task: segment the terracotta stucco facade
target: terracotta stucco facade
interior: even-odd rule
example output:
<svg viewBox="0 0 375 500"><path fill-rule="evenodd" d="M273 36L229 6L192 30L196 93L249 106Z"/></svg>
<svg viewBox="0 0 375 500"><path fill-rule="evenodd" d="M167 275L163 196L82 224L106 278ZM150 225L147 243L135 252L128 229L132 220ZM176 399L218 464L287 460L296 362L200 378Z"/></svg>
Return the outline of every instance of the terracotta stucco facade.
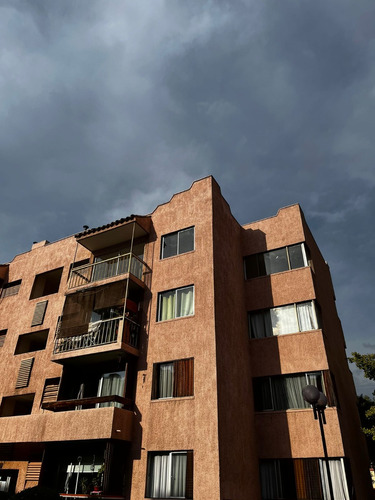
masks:
<svg viewBox="0 0 375 500"><path fill-rule="evenodd" d="M100 491L103 497L137 500L148 498L193 498L197 500L240 500L273 498L266 484L270 465L296 471L301 464L325 466L319 428L311 409L300 403L285 403L286 407L267 407L259 394L260 384L273 384L273 400L278 383L312 373L332 395L325 425L328 455L336 465L345 464L342 478L349 498L372 499L365 446L356 409L354 385L346 361L344 339L337 313L329 270L309 230L298 204L280 210L276 216L243 226L235 220L214 178L208 177L198 181L146 216L133 216L50 243L46 241L33 244L31 250L0 266L1 293L0 304L0 487L16 491L39 484L55 488L68 499ZM314 327L285 332L264 335L251 331L252 318L268 318L271 311L288 306L298 309L298 304L308 304ZM252 255L263 262L271 251L288 248L289 269L249 276L243 271ZM301 494L301 481L294 472L293 497L280 485L279 498L319 498ZM304 254L303 264L291 265L293 249ZM324 497L324 480L317 475L315 489Z"/></svg>

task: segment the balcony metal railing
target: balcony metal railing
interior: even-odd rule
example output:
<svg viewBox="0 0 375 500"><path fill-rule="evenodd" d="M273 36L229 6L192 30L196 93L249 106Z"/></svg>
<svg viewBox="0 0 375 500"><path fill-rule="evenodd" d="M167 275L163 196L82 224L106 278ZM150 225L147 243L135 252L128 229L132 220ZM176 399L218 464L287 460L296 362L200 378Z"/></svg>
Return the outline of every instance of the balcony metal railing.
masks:
<svg viewBox="0 0 375 500"><path fill-rule="evenodd" d="M69 288L73 288L109 278L123 274L131 273L139 279L145 282L145 275L149 274L150 270L148 266L139 258L135 255L131 253L127 253L116 257L100 261L95 263L82 266L72 269L69 280Z"/></svg>
<svg viewBox="0 0 375 500"><path fill-rule="evenodd" d="M68 352L117 342L119 331L121 332L121 328L123 321L122 317L112 319L104 320L89 324L88 333L67 337L60 337L59 334L61 326L61 320L57 326L54 350L54 354ZM124 327L122 331L122 341L127 344L138 349L139 325L128 318L125 318Z"/></svg>
<svg viewBox="0 0 375 500"><path fill-rule="evenodd" d="M42 408L48 410L56 412L61 411L80 410L84 409L99 408L99 405L108 404L108 406L114 406L121 407L125 409L132 410L134 405L133 401L127 398L122 397L118 395L109 395L107 396L97 396L82 398L71 400L59 400L54 402L50 402L42 403Z"/></svg>

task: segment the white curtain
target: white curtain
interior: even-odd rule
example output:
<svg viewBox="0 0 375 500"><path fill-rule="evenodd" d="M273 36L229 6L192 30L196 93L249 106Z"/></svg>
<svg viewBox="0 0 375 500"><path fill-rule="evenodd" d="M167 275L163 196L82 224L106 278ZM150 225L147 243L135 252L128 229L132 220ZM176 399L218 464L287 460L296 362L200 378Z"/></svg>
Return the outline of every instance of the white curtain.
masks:
<svg viewBox="0 0 375 500"><path fill-rule="evenodd" d="M314 330L318 328L312 302L306 302L297 304L297 312L300 329L301 332L305 331Z"/></svg>
<svg viewBox="0 0 375 500"><path fill-rule="evenodd" d="M159 315L159 321L162 321L174 318L175 316L175 290L170 291L162 293L160 297L160 302L159 306L161 309L161 311Z"/></svg>
<svg viewBox="0 0 375 500"><path fill-rule="evenodd" d="M98 390L98 396L102 396L115 395L124 396L125 382L125 370L120 372L116 372L104 374L103 375L100 380ZM122 404L110 402L104 403L99 403L99 407L103 407L114 406L122 408Z"/></svg>
<svg viewBox="0 0 375 500"><path fill-rule="evenodd" d="M313 385L319 389L320 390L322 390L323 385L322 382L322 373L320 372L310 372L306 374L306 385Z"/></svg>
<svg viewBox="0 0 375 500"><path fill-rule="evenodd" d="M9 488L11 477L7 477L6 480L0 480L0 491L3 492L8 492L9 490Z"/></svg>
<svg viewBox="0 0 375 500"><path fill-rule="evenodd" d="M174 370L174 365L172 363L159 364L159 391L158 398L166 398L173 397Z"/></svg>
<svg viewBox="0 0 375 500"><path fill-rule="evenodd" d="M170 462L169 455L157 455L153 457L153 462L151 466L150 488L149 495L153 498L170 498L170 475L171 477Z"/></svg>
<svg viewBox="0 0 375 500"><path fill-rule="evenodd" d="M187 316L194 314L194 289L191 285L191 287L182 288L177 290L177 304L176 317L180 317Z"/></svg>
<svg viewBox="0 0 375 500"><path fill-rule="evenodd" d="M298 325L297 318L294 305L289 305L276 308L270 309L271 321L272 323L273 335L281 335L298 332L299 330Z"/></svg>
<svg viewBox="0 0 375 500"><path fill-rule="evenodd" d="M147 495L153 498L168 498L185 497L186 479L187 453L181 452L153 456L150 466L150 471L148 491Z"/></svg>
<svg viewBox="0 0 375 500"><path fill-rule="evenodd" d="M171 457L172 459L171 489L171 497L185 497L186 479L186 473L187 457L186 453L173 453Z"/></svg>
<svg viewBox="0 0 375 500"><path fill-rule="evenodd" d="M334 499L349 500L349 495L346 478L344 463L343 459L328 459L329 467L332 483ZM320 459L319 463L321 478L323 488L323 492L324 500L332 500L330 493L329 484L327 474L326 464L325 460Z"/></svg>
<svg viewBox="0 0 375 500"><path fill-rule="evenodd" d="M305 402L302 395L302 390L305 385L306 387L306 379L304 374L299 375L293 375L278 377L272 380L274 390L275 410L279 410L297 408L305 408L307 404Z"/></svg>

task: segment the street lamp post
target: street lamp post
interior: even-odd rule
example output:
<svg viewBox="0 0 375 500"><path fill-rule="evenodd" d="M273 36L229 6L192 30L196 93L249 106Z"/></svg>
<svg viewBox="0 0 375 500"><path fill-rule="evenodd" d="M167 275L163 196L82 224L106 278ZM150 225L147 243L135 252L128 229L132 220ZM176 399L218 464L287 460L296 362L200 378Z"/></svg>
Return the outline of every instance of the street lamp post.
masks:
<svg viewBox="0 0 375 500"><path fill-rule="evenodd" d="M302 390L302 394L305 401L313 406L314 418L319 420L319 424L325 460L326 466L326 470L330 494L330 499L334 500L333 488L332 483L331 475L329 466L328 455L323 424L326 424L325 413L324 413L327 403L327 399L325 395L317 389L319 388L312 385L306 385Z"/></svg>

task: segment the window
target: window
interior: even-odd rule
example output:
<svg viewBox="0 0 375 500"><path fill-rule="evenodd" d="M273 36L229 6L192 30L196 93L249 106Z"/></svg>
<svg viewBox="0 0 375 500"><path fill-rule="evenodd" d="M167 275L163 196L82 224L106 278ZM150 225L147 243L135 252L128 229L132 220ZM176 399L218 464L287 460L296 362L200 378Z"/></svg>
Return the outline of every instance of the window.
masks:
<svg viewBox="0 0 375 500"><path fill-rule="evenodd" d="M260 469L261 491L263 500L302 498L321 500L330 498L329 487L326 471L326 464L324 460L316 458L300 458L296 459L272 459L260 461ZM328 461L331 475L334 497L343 500L350 500L345 463L343 458L330 458Z"/></svg>
<svg viewBox="0 0 375 500"><path fill-rule="evenodd" d="M0 330L0 348L3 347L5 340L7 332L7 331L5 328L4 330Z"/></svg>
<svg viewBox="0 0 375 500"><path fill-rule="evenodd" d="M311 262L308 250L304 243L298 244L258 254L251 255L244 258L245 275L245 279L253 278L272 274L308 266Z"/></svg>
<svg viewBox="0 0 375 500"><path fill-rule="evenodd" d="M108 396L117 395L124 398L125 390L125 371L120 371L116 372L107 373L103 374L99 381L98 390L97 394L99 397L104 396ZM121 403L111 402L105 402L103 403L97 403L95 407L105 407L114 406L120 408L124 407Z"/></svg>
<svg viewBox="0 0 375 500"><path fill-rule="evenodd" d="M194 314L194 286L190 286L159 293L157 321L162 321L180 317L189 316Z"/></svg>
<svg viewBox="0 0 375 500"><path fill-rule="evenodd" d="M194 362L193 358L169 362L154 364L153 376L152 399L174 398L178 397L191 396L193 395L194 367Z"/></svg>
<svg viewBox="0 0 375 500"><path fill-rule="evenodd" d="M148 457L147 482L146 489L146 497L151 498L178 498L193 499L193 451L172 451L170 452L149 452Z"/></svg>
<svg viewBox="0 0 375 500"><path fill-rule="evenodd" d="M248 315L250 338L261 338L313 330L320 328L320 321L319 306L313 301L308 301L259 311L249 312Z"/></svg>
<svg viewBox="0 0 375 500"><path fill-rule="evenodd" d="M58 293L63 267L46 272L36 275L30 297L30 300L51 294Z"/></svg>
<svg viewBox="0 0 375 500"><path fill-rule="evenodd" d="M311 406L303 400L302 389L307 385L313 385L326 395L328 402L328 406L336 406L336 401L329 371L312 372L268 377L255 378L253 381L255 406L255 411L275 411L280 410L309 408Z"/></svg>
<svg viewBox="0 0 375 500"><path fill-rule="evenodd" d="M190 227L179 231L168 234L162 237L161 246L161 254L160 258L163 259L173 256L179 255L194 250L194 227Z"/></svg>
<svg viewBox="0 0 375 500"><path fill-rule="evenodd" d="M49 329L36 332L24 334L19 336L15 352L15 355L29 352L41 350L45 349L48 337Z"/></svg>
<svg viewBox="0 0 375 500"><path fill-rule="evenodd" d="M35 394L26 394L20 395L7 397L3 397L1 404L0 411L0 417L14 416L31 414Z"/></svg>
<svg viewBox="0 0 375 500"><path fill-rule="evenodd" d="M22 280L18 280L5 284L3 287L0 298L3 298L18 294L21 284Z"/></svg>

